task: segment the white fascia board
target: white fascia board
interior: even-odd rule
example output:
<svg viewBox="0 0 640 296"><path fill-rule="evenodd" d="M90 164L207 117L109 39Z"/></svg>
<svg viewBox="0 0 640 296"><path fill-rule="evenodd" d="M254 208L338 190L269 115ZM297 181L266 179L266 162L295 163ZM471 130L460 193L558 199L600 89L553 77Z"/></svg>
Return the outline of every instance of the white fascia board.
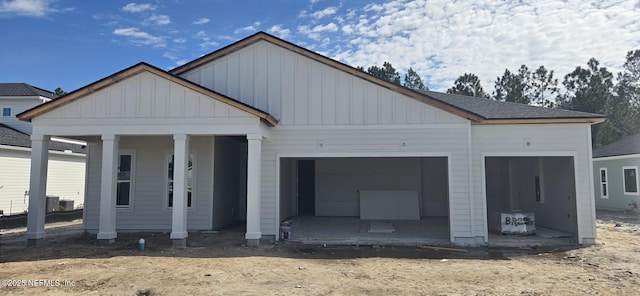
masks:
<svg viewBox="0 0 640 296"><path fill-rule="evenodd" d="M201 135L232 135L261 134L261 129L259 125L255 123L253 124L223 125L184 125L180 126L172 125L149 125L121 126L101 126L97 125L91 126L75 126L71 127L57 126L34 126L34 134L38 134L62 136L72 136L95 135L109 134L124 135L163 135L178 134Z"/></svg>

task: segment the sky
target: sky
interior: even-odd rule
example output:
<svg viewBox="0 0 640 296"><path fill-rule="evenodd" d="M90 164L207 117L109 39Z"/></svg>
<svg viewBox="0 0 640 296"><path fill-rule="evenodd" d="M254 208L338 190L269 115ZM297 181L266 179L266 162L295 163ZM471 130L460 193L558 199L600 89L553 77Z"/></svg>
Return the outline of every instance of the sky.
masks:
<svg viewBox="0 0 640 296"><path fill-rule="evenodd" d="M140 62L146 62L162 69L169 70L258 32L263 31L354 67L379 65L388 60L402 75L412 66L431 90L446 91L460 75L470 72L479 76L485 89L491 92L496 79L507 69L515 71L523 64L533 69L543 65L554 72L559 79L579 66L584 67L592 56L614 73L621 71L628 51L640 48L640 0L589 1L585 0L397 0L385 1L363 0L281 0L259 1L180 0L118 1L48 0L0 0L0 82L23 82L52 91L59 86L68 93Z"/></svg>

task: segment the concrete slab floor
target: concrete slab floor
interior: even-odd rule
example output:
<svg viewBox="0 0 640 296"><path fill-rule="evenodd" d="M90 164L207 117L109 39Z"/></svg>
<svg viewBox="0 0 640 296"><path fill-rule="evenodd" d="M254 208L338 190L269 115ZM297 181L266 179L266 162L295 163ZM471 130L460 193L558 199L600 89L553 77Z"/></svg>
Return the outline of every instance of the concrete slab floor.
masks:
<svg viewBox="0 0 640 296"><path fill-rule="evenodd" d="M420 245L424 244L435 245L449 245L448 217L430 217L419 220L361 220L357 217L300 217L290 218L291 233L288 241L302 244L341 245ZM396 231L390 232L370 232L372 222L377 225L381 223L391 223Z"/></svg>
<svg viewBox="0 0 640 296"><path fill-rule="evenodd" d="M550 246L565 246L576 245L576 242L570 233L544 227L536 226L536 235L503 235L499 233L489 232L489 246L512 247L527 247Z"/></svg>
<svg viewBox="0 0 640 296"><path fill-rule="evenodd" d="M425 217L420 220L361 220L357 217L321 217L299 216L290 219L290 233L287 242L314 245L380 245L411 246L420 245L443 246L450 246L448 217ZM504 235L489 233L489 246L510 247L559 246L567 246L576 244L570 234L547 228L539 227L536 235L523 236L519 235ZM396 231L392 232L370 232L372 222L375 226L384 223L391 223Z"/></svg>

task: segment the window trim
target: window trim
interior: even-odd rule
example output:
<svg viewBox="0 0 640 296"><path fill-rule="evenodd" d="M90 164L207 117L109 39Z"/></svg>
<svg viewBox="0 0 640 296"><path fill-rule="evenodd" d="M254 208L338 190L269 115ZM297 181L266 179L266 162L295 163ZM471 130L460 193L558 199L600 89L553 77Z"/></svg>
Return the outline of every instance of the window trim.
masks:
<svg viewBox="0 0 640 296"><path fill-rule="evenodd" d="M164 188L163 208L170 211L174 208L169 206L169 194L168 187L169 177L168 164L170 156L174 155L173 150L168 150L164 155L164 176L163 187ZM197 158L195 150L190 150L189 153L192 160L192 173L193 171L192 180L192 188L191 195L192 197L191 202L191 206L186 207L188 211L194 211L196 204L196 192L197 184L196 186L197 166Z"/></svg>
<svg viewBox="0 0 640 296"><path fill-rule="evenodd" d="M600 186L600 195L602 199L609 199L608 175L608 171L606 167L604 167L599 169L599 173L598 178ZM606 188L606 194L602 191L605 186ZM604 172L604 182L602 179L602 172Z"/></svg>
<svg viewBox="0 0 640 296"><path fill-rule="evenodd" d="M133 211L134 207L135 180L136 164L136 151L133 149L120 149L118 155L118 161L122 155L131 155L131 166L129 194L129 204L126 206L121 205L121 206L117 205L117 196L116 199L116 209L120 211ZM122 182L116 178L116 195L117 193L117 184Z"/></svg>
<svg viewBox="0 0 640 296"><path fill-rule="evenodd" d="M640 195L640 190L638 172L638 166L623 166L622 169L622 183L624 195ZM636 192L628 192L626 191L627 187L626 181L625 170L630 170L628 169L633 169L635 172L635 176Z"/></svg>
<svg viewBox="0 0 640 296"><path fill-rule="evenodd" d="M5 106L0 106L0 111L2 111L0 117L10 117L14 114L13 107L14 106L7 105L3 105ZM4 111L5 109L9 109L9 115L4 115Z"/></svg>

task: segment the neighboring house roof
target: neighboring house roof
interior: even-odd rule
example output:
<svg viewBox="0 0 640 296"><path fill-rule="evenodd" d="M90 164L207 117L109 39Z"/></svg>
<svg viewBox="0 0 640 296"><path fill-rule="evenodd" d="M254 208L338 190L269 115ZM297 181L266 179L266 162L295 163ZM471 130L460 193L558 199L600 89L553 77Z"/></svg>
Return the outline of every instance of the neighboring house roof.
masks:
<svg viewBox="0 0 640 296"><path fill-rule="evenodd" d="M612 156L618 156L625 155L640 154L640 133L638 133L615 142L605 145L593 150L592 154L593 158L607 157Z"/></svg>
<svg viewBox="0 0 640 296"><path fill-rule="evenodd" d="M190 70L214 60L223 57L257 42L263 40L297 53L326 65L351 74L433 106L479 123L558 123L565 122L588 123L598 123L604 121L607 116L596 114L574 111L539 107L522 104L494 101L466 96L441 93L429 91L417 91L400 86L379 78L337 61L271 35L264 32L259 32L246 38L173 69L168 72L178 76Z"/></svg>
<svg viewBox="0 0 640 296"><path fill-rule="evenodd" d="M156 75L181 85L192 90L242 110L258 117L274 127L279 121L268 113L224 95L167 72L154 66L142 62L135 65L65 95L25 111L17 115L20 120L30 121L34 117L45 112L83 97L88 94L99 90L117 82L125 79L145 71Z"/></svg>
<svg viewBox="0 0 640 296"><path fill-rule="evenodd" d="M31 148L31 140L29 135L27 134L12 128L4 124L0 124L0 145L12 146L16 147ZM49 150L60 151L67 151L69 150L75 153L86 154L85 147L80 145L51 141L49 143Z"/></svg>
<svg viewBox="0 0 640 296"><path fill-rule="evenodd" d="M0 96L23 97L40 96L48 98L53 99L57 97L53 92L42 89L25 83L0 83Z"/></svg>

